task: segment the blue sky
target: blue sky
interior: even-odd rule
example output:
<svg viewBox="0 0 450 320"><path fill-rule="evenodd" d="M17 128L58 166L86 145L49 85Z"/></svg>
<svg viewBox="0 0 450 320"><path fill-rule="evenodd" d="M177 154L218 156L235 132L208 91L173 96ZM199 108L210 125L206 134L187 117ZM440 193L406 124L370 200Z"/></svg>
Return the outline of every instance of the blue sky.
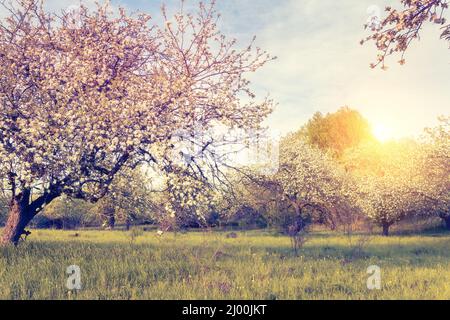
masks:
<svg viewBox="0 0 450 320"><path fill-rule="evenodd" d="M265 0L217 0L218 8L222 15L221 29L227 34L238 39L243 46L256 34L257 44L279 58L251 77L254 87L262 95L269 93L279 104L268 120L270 127L283 133L297 129L316 111L329 112L345 105L357 109L371 121L373 126L396 138L420 134L425 126L434 126L437 116L450 113L450 65L448 44L439 39L439 30L437 26L426 27L423 31L422 38L412 46L407 55L407 64L401 67L397 63L398 57L390 58L388 71L372 70L368 66L376 57L375 48L370 44L362 46L358 42L367 34L363 27L369 16L368 7L377 6L381 13L386 5L396 6L399 0L283 0L279 1ZM122 0L129 8L153 11L160 7L161 1L141 0ZM179 0L166 0L167 7L175 9L179 7ZM190 0L187 5L196 5L196 1Z"/></svg>
<svg viewBox="0 0 450 320"><path fill-rule="evenodd" d="M382 12L385 5L396 6L399 0L245 0L217 0L218 10L222 15L221 28L225 34L238 38L238 44L246 45L253 36L257 35L257 45L279 58L251 77L253 86L262 98L268 93L279 104L266 123L273 129L283 133L298 129L315 111L328 112L345 105L357 109L371 121L374 126L384 128L393 138L420 134L424 127L435 125L437 116L450 113L450 65L448 44L439 39L439 29L435 26L426 27L419 42L415 43L408 52L406 66L398 66L396 57L389 59L389 71L373 70L368 66L377 56L372 44L362 46L358 43L366 34L363 27L369 16L367 11L370 6L378 6ZM148 12L158 20L162 0L114 0L113 4ZM79 1L61 0L47 0L49 6L59 9L79 3ZM169 10L176 10L179 6L179 0L164 0ZM186 0L188 8L196 5L197 0ZM82 1L92 4L91 0Z"/></svg>

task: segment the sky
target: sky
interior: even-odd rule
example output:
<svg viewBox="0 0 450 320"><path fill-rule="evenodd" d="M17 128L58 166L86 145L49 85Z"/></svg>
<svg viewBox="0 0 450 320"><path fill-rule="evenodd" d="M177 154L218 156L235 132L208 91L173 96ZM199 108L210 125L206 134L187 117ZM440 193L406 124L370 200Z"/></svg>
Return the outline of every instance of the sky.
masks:
<svg viewBox="0 0 450 320"><path fill-rule="evenodd" d="M222 16L220 27L225 34L236 38L242 47L246 46L255 34L257 38L256 44L278 58L250 77L253 88L262 99L268 94L277 102L277 107L267 121L267 125L273 130L283 134L299 129L317 110L323 113L332 112L345 105L359 111L379 130L389 137L398 138L419 135L424 128L436 125L438 115L448 115L450 108L450 64L448 43L439 39L439 26L429 26L424 29L420 41L414 43L408 51L405 66L396 64L398 57L391 57L388 61L389 70L385 71L369 69L369 64L375 61L377 53L373 43L362 46L358 43L367 33L363 27L369 17L368 8L378 8L381 14L385 5L398 6L399 0L242 0L217 0L217 7ZM158 21L162 0L113 0L112 4L124 6L129 9L148 12ZM47 0L47 5L53 9L67 8L80 2L76 0ZM179 0L164 0L169 11L179 8ZM188 9L195 6L198 0L186 0ZM90 0L83 0L84 3L94 3Z"/></svg>

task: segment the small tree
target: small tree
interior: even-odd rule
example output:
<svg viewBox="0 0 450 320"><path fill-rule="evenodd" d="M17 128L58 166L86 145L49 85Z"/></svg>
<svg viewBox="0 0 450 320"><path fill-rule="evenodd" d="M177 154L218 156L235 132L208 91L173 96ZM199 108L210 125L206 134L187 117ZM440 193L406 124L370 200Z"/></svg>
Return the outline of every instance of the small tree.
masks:
<svg viewBox="0 0 450 320"><path fill-rule="evenodd" d="M83 227L87 225L91 225L95 220L95 216L90 213L92 204L82 200L79 200L63 196L56 199L45 208L37 220L31 221L38 227L44 227L46 228L53 227L65 229L73 229Z"/></svg>
<svg viewBox="0 0 450 320"><path fill-rule="evenodd" d="M356 178L358 189L356 201L368 217L378 225L382 227L382 234L388 237L390 227L410 213L417 212L419 200L417 194L421 180L417 173L418 165L418 153L419 147L415 142L409 141L403 142L391 142L386 144L374 143L361 146L348 152L343 160L347 168Z"/></svg>
<svg viewBox="0 0 450 320"><path fill-rule="evenodd" d="M317 213L321 216L321 220L328 222L332 227L336 225L336 219L341 209L352 211L351 206L346 206L352 202L352 182L341 167L328 155L316 147L311 145L295 135L289 135L281 142L280 157L280 168L275 178L279 183L280 189L285 198L295 212L296 219L294 219L296 226L302 226L306 227L308 220L311 221L311 214ZM305 223L299 223L297 219L303 219Z"/></svg>
<svg viewBox="0 0 450 320"><path fill-rule="evenodd" d="M422 155L422 159L420 171L422 178L421 191L420 195L423 200L423 210L433 213L438 215L444 222L447 229L450 230L450 175L449 171L450 155L450 117L443 116L439 118L439 124L436 128L427 129Z"/></svg>
<svg viewBox="0 0 450 320"><path fill-rule="evenodd" d="M154 212L154 207L157 197L154 195L152 181L144 168L139 167L133 170L123 170L119 172L110 186L109 193L96 204L92 210L103 220L103 227L109 229L113 229L116 223L120 223L124 224L128 230L132 223L145 220L152 220Z"/></svg>
<svg viewBox="0 0 450 320"><path fill-rule="evenodd" d="M222 206L227 214L228 221L236 221L250 225L262 227L263 226L281 226L281 213L286 210L286 202L280 192L280 188L273 175L262 174L259 165L241 168L233 174L229 174L228 178L233 187L226 191L229 191L222 194Z"/></svg>
<svg viewBox="0 0 450 320"><path fill-rule="evenodd" d="M165 209L167 214L176 221L176 226L187 226L196 225L202 227L208 227L207 219L208 215L215 210L217 197L214 187L205 180L199 178L191 175L186 171L179 169L168 174L166 185L167 202L165 204Z"/></svg>
<svg viewBox="0 0 450 320"><path fill-rule="evenodd" d="M311 144L327 152L331 152L333 156L338 157L342 155L345 150L356 146L362 143L374 140L369 123L360 113L347 107L344 107L335 112L322 115L320 112L315 114L308 122L298 133L304 137Z"/></svg>

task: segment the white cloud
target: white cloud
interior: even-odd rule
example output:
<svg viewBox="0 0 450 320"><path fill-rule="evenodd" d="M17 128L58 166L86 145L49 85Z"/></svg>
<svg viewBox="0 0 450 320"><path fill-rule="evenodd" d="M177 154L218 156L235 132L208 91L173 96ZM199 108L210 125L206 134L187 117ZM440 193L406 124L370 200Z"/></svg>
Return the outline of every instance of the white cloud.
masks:
<svg viewBox="0 0 450 320"><path fill-rule="evenodd" d="M367 8L375 3L382 9L390 1L364 0L321 1L311 0L289 0L275 6L264 0L267 9L252 12L257 18L260 13L264 24L257 30L249 28L258 34L259 38L258 44L280 58L253 77L254 84L262 91L269 91L273 97L281 103L269 121L272 127L285 131L296 129L316 111L329 112L345 104L358 109L371 121L389 126L396 135L407 135L420 133L423 127L433 124L438 115L448 113L450 104L450 79L447 43L439 39L439 30L435 27L425 29L421 41L413 45L407 55L407 64L402 67L396 63L397 57L393 57L389 60L390 68L387 72L369 69L369 63L375 60L376 52L372 43L362 46L358 43L366 34L362 27L368 17ZM233 19L240 20L242 16L230 15L225 11L226 24L234 24ZM245 1L244 9L254 1Z"/></svg>

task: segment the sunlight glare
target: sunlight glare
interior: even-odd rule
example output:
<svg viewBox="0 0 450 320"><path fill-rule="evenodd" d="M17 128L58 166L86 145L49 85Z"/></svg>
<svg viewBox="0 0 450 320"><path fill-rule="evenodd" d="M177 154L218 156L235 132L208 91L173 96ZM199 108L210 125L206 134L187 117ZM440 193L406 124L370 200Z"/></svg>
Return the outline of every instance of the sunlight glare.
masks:
<svg viewBox="0 0 450 320"><path fill-rule="evenodd" d="M376 139L380 141L380 142L384 142L393 138L392 133L392 131L387 127L381 124L375 124L373 128L373 133Z"/></svg>

